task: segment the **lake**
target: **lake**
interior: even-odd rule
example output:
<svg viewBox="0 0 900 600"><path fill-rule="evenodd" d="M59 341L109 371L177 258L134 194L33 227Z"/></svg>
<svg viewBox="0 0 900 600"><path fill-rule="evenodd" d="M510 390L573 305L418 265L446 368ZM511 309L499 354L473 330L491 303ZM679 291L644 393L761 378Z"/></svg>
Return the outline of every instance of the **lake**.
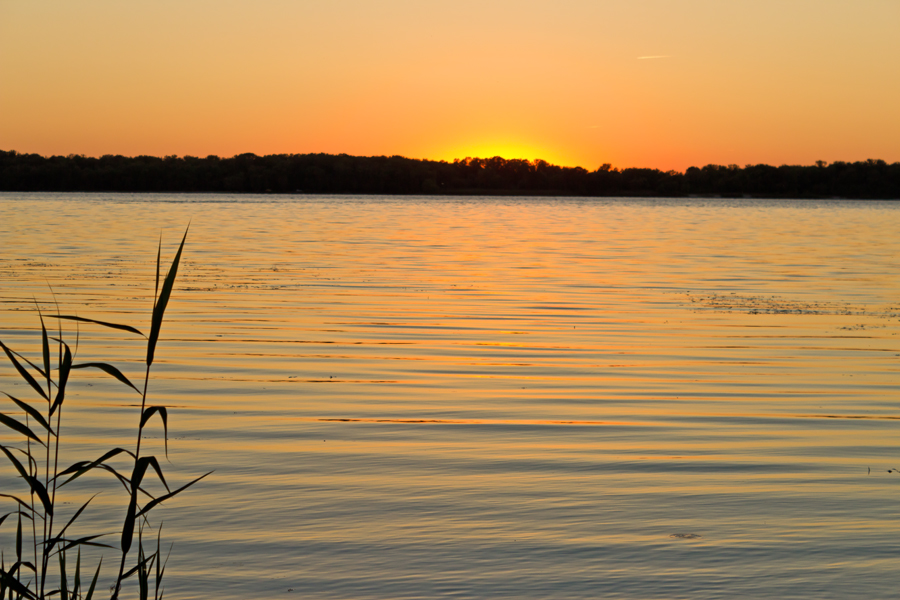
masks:
<svg viewBox="0 0 900 600"><path fill-rule="evenodd" d="M897 597L900 548L900 475L887 471L900 466L900 203L790 200L292 196L0 193L0 340L37 362L41 349L36 308L124 323L149 331L158 241L167 266L189 222L191 227L151 376L149 402L169 407L168 463L158 420L150 424L146 442L178 486L211 469L214 474L153 512L165 544L174 543L165 579L166 598L426 599L430 598L825 599ZM134 447L140 397L98 370L74 372L63 425L66 461L92 459L112 446ZM137 335L81 324L77 361L108 360L134 380L141 380L144 343ZM109 476L95 475L70 490L69 512L95 487L104 489L85 514L81 535L104 531L114 545L128 498ZM0 391L32 398L7 360L0 368ZM15 527L7 522L0 531L8 560ZM0 476L3 491L20 485L4 463ZM69 322L65 338L74 345L76 326Z"/></svg>

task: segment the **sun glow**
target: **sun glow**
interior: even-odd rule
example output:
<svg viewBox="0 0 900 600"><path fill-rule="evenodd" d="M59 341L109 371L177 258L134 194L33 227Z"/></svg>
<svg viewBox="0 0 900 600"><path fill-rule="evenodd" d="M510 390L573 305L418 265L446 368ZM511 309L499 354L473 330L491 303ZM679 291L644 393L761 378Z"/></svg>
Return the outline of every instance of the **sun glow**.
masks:
<svg viewBox="0 0 900 600"><path fill-rule="evenodd" d="M532 143L497 139L493 140L488 139L469 143L463 143L450 147L446 150L436 152L434 159L451 161L468 157L475 158L490 158L498 156L508 160L517 159L532 161L538 159L544 160L552 164L569 166L571 162L565 154L548 147Z"/></svg>
<svg viewBox="0 0 900 600"><path fill-rule="evenodd" d="M900 160L900 113L896 109L900 78L884 76L900 69L900 39L891 23L900 22L900 2L857 2L817 1L815 28L809 26L808 3L768 1L713 3L703 0L646 3L573 0L566 2L410 2L406 0L318 2L263 0L256 2L0 2L0 149L49 155L214 155L320 153L450 160L467 157L539 158L562 166L678 169L709 164L811 164L817 161Z"/></svg>

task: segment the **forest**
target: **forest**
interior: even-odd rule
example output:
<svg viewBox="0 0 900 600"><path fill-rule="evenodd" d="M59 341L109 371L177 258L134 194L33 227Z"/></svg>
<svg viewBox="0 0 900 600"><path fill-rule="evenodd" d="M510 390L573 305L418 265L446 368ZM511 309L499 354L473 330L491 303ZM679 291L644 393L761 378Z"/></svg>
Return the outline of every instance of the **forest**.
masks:
<svg viewBox="0 0 900 600"><path fill-rule="evenodd" d="M685 172L640 168L614 168L607 163L592 171L579 167L560 167L541 160L504 159L500 157L456 159L452 162L411 159L399 156L356 157L344 154L288 154L259 156L247 153L228 158L182 156L161 157L106 155L98 158L81 155L45 156L0 150L0 191L145 192L288 193L337 194L395 194L592 196L802 198L900 199L900 163L889 164L882 160L828 163L821 161L809 166L715 165L688 168Z"/></svg>

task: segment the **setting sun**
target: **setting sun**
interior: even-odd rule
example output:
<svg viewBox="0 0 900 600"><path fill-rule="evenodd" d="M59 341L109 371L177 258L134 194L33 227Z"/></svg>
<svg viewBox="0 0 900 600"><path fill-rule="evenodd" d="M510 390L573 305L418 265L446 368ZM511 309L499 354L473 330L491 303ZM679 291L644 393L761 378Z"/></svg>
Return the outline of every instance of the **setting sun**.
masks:
<svg viewBox="0 0 900 600"><path fill-rule="evenodd" d="M524 142L510 141L502 139L486 139L472 143L453 146L444 151L438 151L433 154L434 159L450 161L467 157L489 158L498 156L508 160L519 159L531 161L539 159L562 166L575 166L569 158L562 153L553 150L545 146Z"/></svg>

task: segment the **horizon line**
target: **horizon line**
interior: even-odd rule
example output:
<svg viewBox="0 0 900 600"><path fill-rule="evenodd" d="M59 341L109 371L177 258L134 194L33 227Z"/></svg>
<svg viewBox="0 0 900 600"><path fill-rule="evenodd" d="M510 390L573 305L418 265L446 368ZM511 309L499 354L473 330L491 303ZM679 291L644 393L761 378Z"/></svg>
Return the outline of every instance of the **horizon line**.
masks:
<svg viewBox="0 0 900 600"><path fill-rule="evenodd" d="M257 154L253 152L244 152L228 156L209 154L203 157L190 154L153 155L149 154L126 155L122 154L87 155L82 153L56 154L49 155L0 149L0 154L29 155L37 155L44 159L59 158L69 159L75 157L97 159L109 157L132 159L147 157L160 160L171 159L183 160L189 158L204 160L214 159L223 160L230 160L248 155L259 158L286 156L347 156L353 158L400 158L406 160L452 164L457 161L472 160L488 160L496 158L509 162L514 161L523 161L533 164L542 161L553 167L568 169L575 169L579 168L591 171L589 167L578 165L559 165L538 157L533 159L521 158L507 158L499 155L489 156L476 156L456 157L451 160L427 158L416 158L398 154L356 155L344 152L335 154L322 152ZM683 170L663 169L657 167L635 166L621 167L602 162L594 171L603 169L621 171L629 169L647 169L668 172L686 173L687 169L711 166L742 169L759 166L780 167L825 167L835 164L846 164L880 162L890 165L900 164L900 160L892 163L882 159L869 158L860 160L850 161L837 160L833 161L816 160L810 164L794 163L783 163L776 165L768 163L748 163L743 165L716 163L707 163L703 166L691 165Z"/></svg>

